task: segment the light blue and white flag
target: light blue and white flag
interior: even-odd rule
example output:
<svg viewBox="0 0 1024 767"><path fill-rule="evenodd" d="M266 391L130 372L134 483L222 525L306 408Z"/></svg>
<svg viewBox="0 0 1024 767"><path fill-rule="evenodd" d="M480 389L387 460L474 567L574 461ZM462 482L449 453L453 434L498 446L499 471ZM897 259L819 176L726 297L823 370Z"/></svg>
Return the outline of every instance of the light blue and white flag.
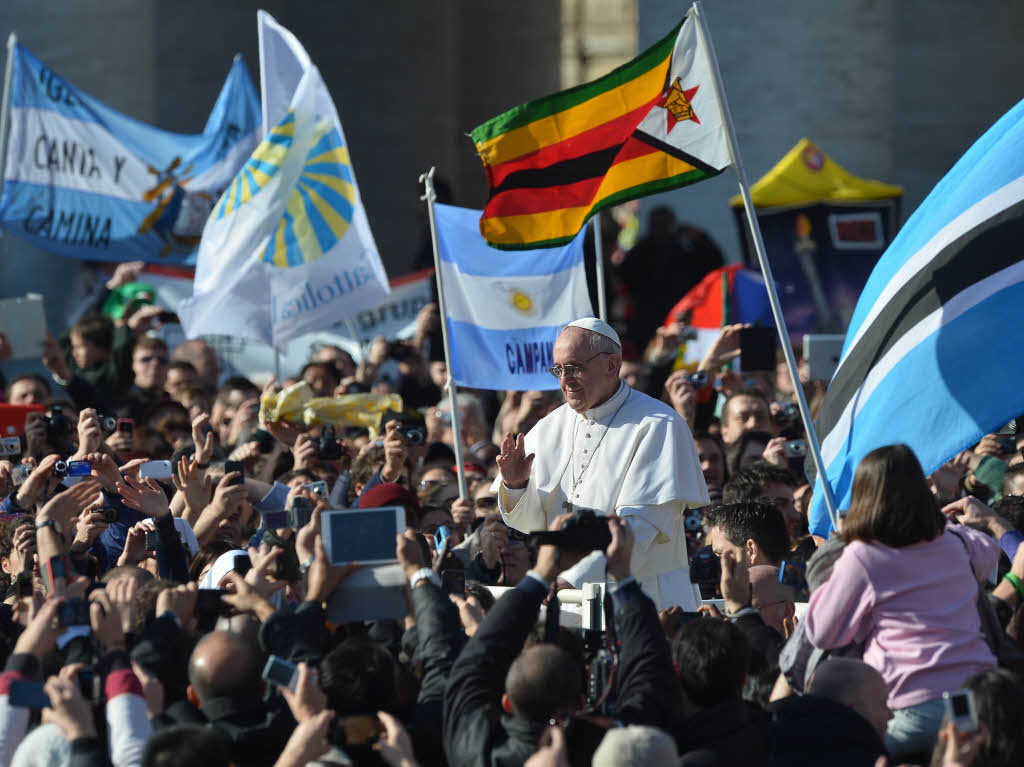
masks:
<svg viewBox="0 0 1024 767"><path fill-rule="evenodd" d="M582 256L586 227L566 247L504 252L491 248L480 234L479 222L481 211L434 204L441 269L439 278L444 289L446 320L450 340L452 375L457 385L472 388L507 390L546 390L558 388L558 382L547 370L553 366L552 348L563 325L582 317L593 316Z"/></svg>
<svg viewBox="0 0 1024 767"><path fill-rule="evenodd" d="M840 364L830 384L816 423L827 475L840 508L848 507L854 473L861 459L874 448L901 442L912 447L927 475L956 454L1024 412L1024 322L1020 321L1024 292L1024 100L993 125L948 172L909 219L876 265L859 299L848 330ZM819 484L813 495L810 531L823 536L830 527Z"/></svg>
<svg viewBox="0 0 1024 767"><path fill-rule="evenodd" d="M14 47L10 107L10 131L0 206L0 226L45 250L69 257L102 261L143 260L152 263L193 264L201 231L214 204L260 139L260 103L244 62L237 55L202 135L183 135L160 130L123 115L85 93L54 72L19 44Z"/></svg>
<svg viewBox="0 0 1024 767"><path fill-rule="evenodd" d="M254 339L282 349L287 341L306 332L323 329L379 303L389 292L388 282L362 206L340 120L320 74L296 38L264 12L258 12L266 113L274 125L215 206L203 232L192 296L179 305L179 315L187 335L222 334Z"/></svg>

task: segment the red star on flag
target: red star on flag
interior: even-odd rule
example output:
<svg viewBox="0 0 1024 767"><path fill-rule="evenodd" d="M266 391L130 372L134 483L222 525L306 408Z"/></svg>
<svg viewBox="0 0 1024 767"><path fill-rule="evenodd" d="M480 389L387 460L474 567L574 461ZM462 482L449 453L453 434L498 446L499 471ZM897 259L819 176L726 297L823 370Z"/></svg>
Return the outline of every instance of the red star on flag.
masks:
<svg viewBox="0 0 1024 767"><path fill-rule="evenodd" d="M700 121L694 111L691 101L701 86L696 86L683 90L679 77L676 79L658 105L666 110L666 134L670 133L677 123L690 120L700 125Z"/></svg>

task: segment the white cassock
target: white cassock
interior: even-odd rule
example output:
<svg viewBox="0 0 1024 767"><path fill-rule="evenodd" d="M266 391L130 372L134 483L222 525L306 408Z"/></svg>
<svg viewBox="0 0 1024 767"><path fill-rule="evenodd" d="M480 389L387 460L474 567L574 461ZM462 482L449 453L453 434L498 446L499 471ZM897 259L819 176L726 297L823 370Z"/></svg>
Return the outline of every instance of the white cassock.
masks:
<svg viewBox="0 0 1024 767"><path fill-rule="evenodd" d="M518 490L505 487L499 475L491 489L497 494L499 508L507 525L523 532L546 530L551 520L566 511L562 504L569 500L574 508L590 508L601 514L614 513L628 521L636 537L630 568L659 609L675 604L692 607L694 598L690 585L684 523L684 510L708 505L709 499L692 435L683 419L669 406L621 383L616 393L604 403L580 415L565 404L541 419L525 437L525 451L536 453L527 487ZM578 588L585 582L605 582L605 557L596 551L560 576Z"/></svg>

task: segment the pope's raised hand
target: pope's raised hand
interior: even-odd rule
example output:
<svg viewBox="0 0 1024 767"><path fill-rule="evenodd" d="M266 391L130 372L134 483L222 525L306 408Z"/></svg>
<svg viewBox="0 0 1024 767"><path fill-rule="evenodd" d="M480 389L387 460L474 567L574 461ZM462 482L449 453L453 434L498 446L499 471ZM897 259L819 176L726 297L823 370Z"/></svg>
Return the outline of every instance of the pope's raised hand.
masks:
<svg viewBox="0 0 1024 767"><path fill-rule="evenodd" d="M535 454L526 455L525 448L525 437L522 433L516 436L507 432L501 444L501 454L495 458L504 484L511 489L521 489L527 486Z"/></svg>

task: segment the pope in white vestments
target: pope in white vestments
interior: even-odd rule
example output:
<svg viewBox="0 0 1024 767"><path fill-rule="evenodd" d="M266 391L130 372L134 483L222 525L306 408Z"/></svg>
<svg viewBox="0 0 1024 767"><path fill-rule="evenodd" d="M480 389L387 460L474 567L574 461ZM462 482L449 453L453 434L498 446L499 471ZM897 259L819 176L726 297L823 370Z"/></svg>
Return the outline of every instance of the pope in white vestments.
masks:
<svg viewBox="0 0 1024 767"><path fill-rule="evenodd" d="M559 335L552 354L566 403L539 421L526 436L505 435L497 461L501 473L493 487L503 519L511 527L524 532L545 530L554 518L570 509L589 508L601 514L616 514L628 522L635 536L631 571L660 610L671 605L693 606L694 597L689 579L683 511L710 503L693 438L685 422L671 407L629 387L618 378L622 348L616 332L603 321L588 317L569 324ZM604 556L597 551L559 577L578 589L584 582L604 582Z"/></svg>

